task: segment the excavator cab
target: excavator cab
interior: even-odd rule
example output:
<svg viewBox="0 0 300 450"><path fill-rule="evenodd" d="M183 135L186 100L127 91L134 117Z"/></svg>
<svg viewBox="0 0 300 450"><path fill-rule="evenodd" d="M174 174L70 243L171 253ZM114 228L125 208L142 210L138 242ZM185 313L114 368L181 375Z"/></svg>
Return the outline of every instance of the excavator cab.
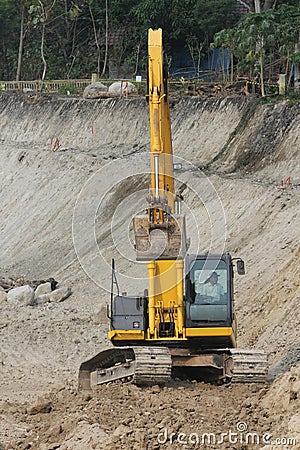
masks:
<svg viewBox="0 0 300 450"><path fill-rule="evenodd" d="M189 257L186 263L189 268L185 283L186 287L186 327L203 327L208 325L213 326L231 326L234 319L233 296L233 273L232 258L228 253L223 255L201 255L194 258Z"/></svg>
<svg viewBox="0 0 300 450"><path fill-rule="evenodd" d="M235 347L235 343L236 339L235 334L236 326L235 322L233 282L234 275L233 262L231 255L227 253L219 255L210 254L189 256L186 258L185 297L185 324L186 330L195 330L194 339L200 347L207 348ZM234 332L229 336L218 336L217 331L223 328L231 328ZM212 336L207 333L205 337L201 331L209 328L212 331ZM217 333L213 333L214 329Z"/></svg>

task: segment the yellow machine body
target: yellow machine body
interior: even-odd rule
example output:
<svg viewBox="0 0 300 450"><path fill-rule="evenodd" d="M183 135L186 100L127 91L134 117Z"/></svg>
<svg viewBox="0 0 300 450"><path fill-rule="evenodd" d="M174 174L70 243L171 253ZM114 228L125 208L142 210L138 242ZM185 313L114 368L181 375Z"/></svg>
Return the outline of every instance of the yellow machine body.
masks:
<svg viewBox="0 0 300 450"><path fill-rule="evenodd" d="M148 303L147 307L148 325L147 330L110 330L108 336L115 346L118 342L165 341L185 341L198 337L211 339L213 336L226 338L230 342L231 346L235 346L235 330L233 326L223 327L211 327L191 328L185 327L184 272L184 263L183 256L188 246L186 237L184 216L174 214L175 199L171 129L168 92L167 91L167 71L163 62L162 29L155 30L149 29L148 34L148 98L150 122L150 160L151 174L150 178L148 215L136 217L133 222L134 226L137 253L140 260L149 260L148 265ZM164 233L166 250L155 259L151 259L151 250L155 244L155 240L150 241L156 229ZM160 242L158 238L156 248L160 248Z"/></svg>

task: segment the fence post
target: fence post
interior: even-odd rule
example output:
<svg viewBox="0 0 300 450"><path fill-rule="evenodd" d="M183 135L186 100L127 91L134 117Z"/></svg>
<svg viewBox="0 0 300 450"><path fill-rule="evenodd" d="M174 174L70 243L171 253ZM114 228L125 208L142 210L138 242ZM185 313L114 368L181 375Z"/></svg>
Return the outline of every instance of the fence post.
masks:
<svg viewBox="0 0 300 450"><path fill-rule="evenodd" d="M94 83L98 81L98 77L97 73L92 73L91 83Z"/></svg>
<svg viewBox="0 0 300 450"><path fill-rule="evenodd" d="M279 95L285 95L286 93L286 74L279 74Z"/></svg>

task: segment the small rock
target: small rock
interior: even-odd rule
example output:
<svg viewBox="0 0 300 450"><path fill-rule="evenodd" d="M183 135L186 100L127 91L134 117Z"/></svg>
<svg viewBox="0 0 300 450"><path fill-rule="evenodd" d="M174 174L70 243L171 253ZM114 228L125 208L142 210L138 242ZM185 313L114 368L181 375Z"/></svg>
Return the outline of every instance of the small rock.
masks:
<svg viewBox="0 0 300 450"><path fill-rule="evenodd" d="M7 294L7 301L21 306L22 305L26 305L26 306L35 304L34 303L34 290L28 285L24 285L26 286L21 286L10 290Z"/></svg>
<svg viewBox="0 0 300 450"><path fill-rule="evenodd" d="M38 397L38 399L28 408L27 409L27 414L33 415L41 413L50 413L52 409L52 406L50 401Z"/></svg>
<svg viewBox="0 0 300 450"><path fill-rule="evenodd" d="M63 383L59 383L53 386L53 390L57 391L58 392L65 390L65 385Z"/></svg>
<svg viewBox="0 0 300 450"><path fill-rule="evenodd" d="M40 296L41 295L49 293L53 290L51 288L51 284L52 283L48 282L46 283L45 283L38 285L35 291L35 296L36 298Z"/></svg>
<svg viewBox="0 0 300 450"><path fill-rule="evenodd" d="M158 385L153 385L151 391L152 389L152 393L159 393L160 391L160 386Z"/></svg>
<svg viewBox="0 0 300 450"><path fill-rule="evenodd" d="M117 427L112 434L112 437L115 438L121 438L123 436L128 434L129 431L130 433L130 428L126 426L122 425L121 425Z"/></svg>

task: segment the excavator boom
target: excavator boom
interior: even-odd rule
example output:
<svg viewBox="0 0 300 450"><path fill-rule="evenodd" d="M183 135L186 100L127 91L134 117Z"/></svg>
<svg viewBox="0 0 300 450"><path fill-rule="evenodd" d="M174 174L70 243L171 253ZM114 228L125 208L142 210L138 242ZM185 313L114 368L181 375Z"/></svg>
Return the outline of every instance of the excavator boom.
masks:
<svg viewBox="0 0 300 450"><path fill-rule="evenodd" d="M167 83L168 74L167 67L163 62L162 29L156 30L149 29L148 34L148 92L147 96L149 105L150 125L150 156L151 174L150 189L152 197L158 199L159 195L166 196L164 201L170 212L174 214L174 191L173 168L171 129Z"/></svg>

